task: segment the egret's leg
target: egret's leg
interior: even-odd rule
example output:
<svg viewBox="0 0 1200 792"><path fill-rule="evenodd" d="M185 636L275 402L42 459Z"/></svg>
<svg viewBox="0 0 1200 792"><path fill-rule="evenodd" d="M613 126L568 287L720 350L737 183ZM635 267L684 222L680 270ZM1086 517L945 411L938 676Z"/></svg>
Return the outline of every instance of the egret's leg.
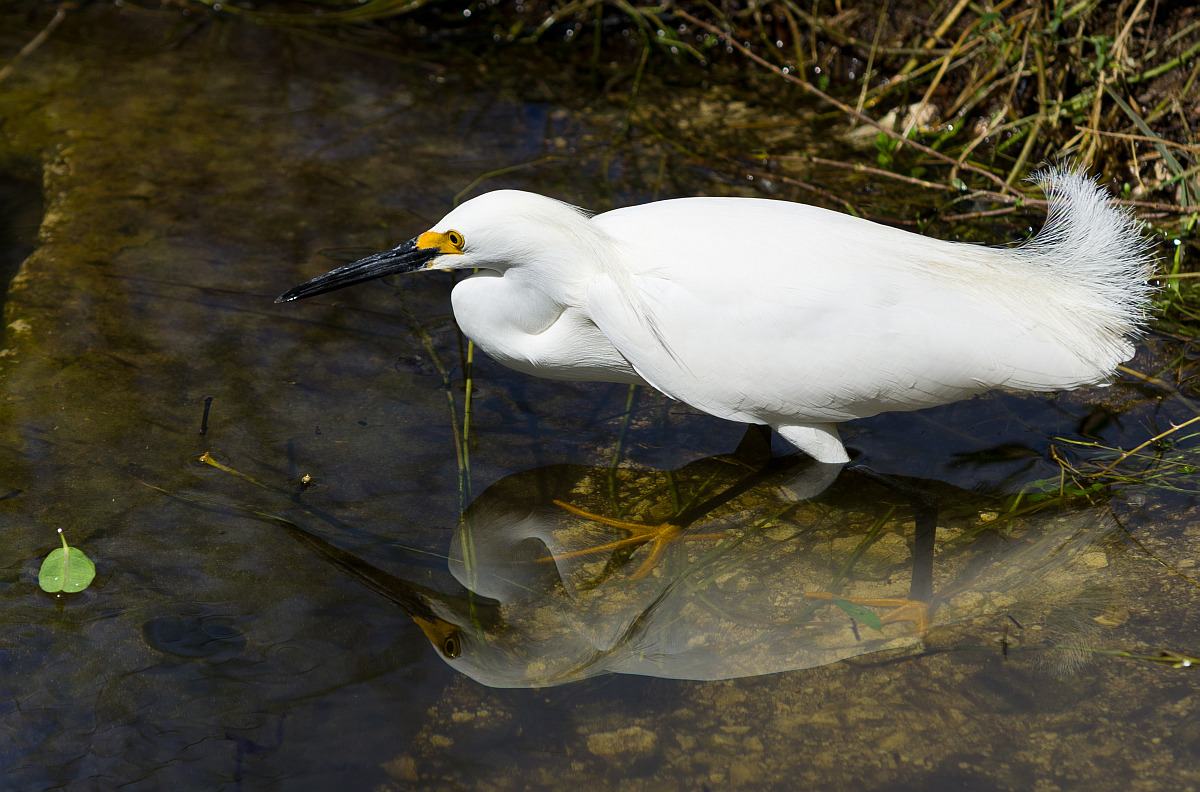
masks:
<svg viewBox="0 0 1200 792"><path fill-rule="evenodd" d="M929 603L933 594L933 562L938 504L937 498L933 493L897 480L862 465L855 464L851 469L908 498L914 512L913 568L910 589L909 599Z"/></svg>
<svg viewBox="0 0 1200 792"><path fill-rule="evenodd" d="M818 461L824 463L844 464L849 462L849 457L840 439L836 424L830 423L813 423L807 424L775 425L775 430L786 440Z"/></svg>
<svg viewBox="0 0 1200 792"><path fill-rule="evenodd" d="M749 424L743 437L736 449L731 454L724 458L737 464L743 465L754 470L759 470L766 466L772 460L772 428L763 424Z"/></svg>
<svg viewBox="0 0 1200 792"><path fill-rule="evenodd" d="M934 494L884 475L862 465L854 464L849 469L905 496L914 510L914 536L912 552L912 573L908 598L844 598L853 603L870 607L893 608L891 612L880 618L883 623L910 621L915 623L919 634L923 635L930 624L933 589L933 568L938 501ZM804 596L826 599L831 599L833 595L828 592L811 592Z"/></svg>

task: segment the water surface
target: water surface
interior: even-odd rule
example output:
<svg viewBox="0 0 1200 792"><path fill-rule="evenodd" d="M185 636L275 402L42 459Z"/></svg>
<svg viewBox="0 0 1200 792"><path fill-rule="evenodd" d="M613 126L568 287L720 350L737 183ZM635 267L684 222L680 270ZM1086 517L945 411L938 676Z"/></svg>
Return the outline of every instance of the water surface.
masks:
<svg viewBox="0 0 1200 792"><path fill-rule="evenodd" d="M460 454L465 347L449 312L447 276L369 284L299 304L273 305L275 295L334 264L320 250L386 247L425 229L469 189L518 186L596 209L688 192L800 196L697 165L635 122L627 138L624 95L565 85L510 56L491 63L432 49L385 60L260 27L93 7L72 16L6 83L0 99L0 194L8 224L0 473L0 520L5 532L0 643L3 788L404 789L716 788L979 789L1163 788L1200 784L1193 672L1092 651L1196 651L1191 575L1200 528L1193 495L1130 486L1028 508L1005 497L1060 472L1047 453L1060 434L1131 447L1191 414L1189 402L1133 380L1069 395L991 395L939 409L847 426L846 441L877 469L915 481L940 498L931 627L898 620L877 631L810 593L906 597L912 572L913 507L901 496L847 473L830 483L796 469L765 477L724 500L756 467L733 453L743 430L625 386L536 381L474 357L468 477ZM555 562L547 556L620 540L627 532L559 505L643 525L710 502L690 528L711 538L676 544L639 580L645 550L630 546ZM97 581L84 593L56 598L36 589L37 568L62 530L97 563ZM648 82L646 106L721 109L730 98L700 86L669 91ZM807 151L833 142L828 130L803 127L773 143ZM1130 365L1151 374L1177 350L1153 338ZM4 32L5 53L16 51L38 26ZM761 111L803 119L814 110L798 102ZM198 461L205 452L251 481Z"/></svg>

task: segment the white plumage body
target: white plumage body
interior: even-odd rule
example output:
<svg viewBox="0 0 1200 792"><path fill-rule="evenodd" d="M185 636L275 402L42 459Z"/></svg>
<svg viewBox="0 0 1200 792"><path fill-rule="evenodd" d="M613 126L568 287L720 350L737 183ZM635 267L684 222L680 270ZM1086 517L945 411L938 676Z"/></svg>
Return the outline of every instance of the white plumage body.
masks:
<svg viewBox="0 0 1200 792"><path fill-rule="evenodd" d="M1048 391L1105 383L1119 363L1132 356L1151 293L1152 258L1134 220L1112 204L1094 182L1066 170L1051 170L1040 176L1052 203L1047 224L1033 240L1019 247L993 248L936 240L808 205L747 198L682 198L619 209L591 217L561 202L526 192L498 191L474 198L452 211L430 231L391 252L398 257L448 238L458 244L426 252L421 269L480 269L453 288L453 311L463 331L496 361L523 372L556 379L644 383L708 413L730 420L767 425L822 462L848 461L834 424L891 410L911 410L943 404L996 388Z"/></svg>

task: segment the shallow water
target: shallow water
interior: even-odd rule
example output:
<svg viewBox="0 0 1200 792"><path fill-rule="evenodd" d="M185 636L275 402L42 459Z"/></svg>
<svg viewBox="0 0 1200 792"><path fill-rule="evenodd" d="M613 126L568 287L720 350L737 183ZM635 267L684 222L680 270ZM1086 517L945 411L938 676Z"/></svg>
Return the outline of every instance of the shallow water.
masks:
<svg viewBox="0 0 1200 792"><path fill-rule="evenodd" d="M318 250L385 247L422 230L486 173L486 187L525 187L598 209L683 192L746 193L746 180L718 179L642 131L613 149L625 103L555 86L555 75L433 51L389 61L246 24L178 26L179 16L95 8L75 14L1 85L0 196L7 222L3 424L0 428L0 524L5 529L0 650L2 788L405 789L713 788L950 789L1192 788L1200 783L1194 671L1096 652L1196 651L1195 584L1179 574L1194 572L1200 529L1193 495L1135 486L1015 507L1008 495L1060 471L1045 455L1055 436L1085 433L1128 448L1192 414L1187 403L1135 382L1057 396L996 394L945 408L858 422L844 436L874 468L913 480L940 498L936 555L913 554L914 512L904 498L849 472L829 486L820 470L800 467L747 481L760 458L731 457L743 430L623 386L541 382L474 359L468 478L454 447L464 401L462 343L449 312L450 279L434 276L364 286L298 304L273 305L274 295L335 264ZM909 620L873 627L815 593L905 598L914 567L932 563L935 610L923 638ZM626 532L563 507L652 526L684 511L701 540L678 543L640 580L644 547L562 558L563 553L622 539ZM61 529L97 563L97 581L83 593L56 597L37 590L37 570ZM1153 338L1130 365L1152 374L1178 350ZM699 87L643 102L697 107L720 100ZM9 54L34 35L33 23L0 38Z"/></svg>

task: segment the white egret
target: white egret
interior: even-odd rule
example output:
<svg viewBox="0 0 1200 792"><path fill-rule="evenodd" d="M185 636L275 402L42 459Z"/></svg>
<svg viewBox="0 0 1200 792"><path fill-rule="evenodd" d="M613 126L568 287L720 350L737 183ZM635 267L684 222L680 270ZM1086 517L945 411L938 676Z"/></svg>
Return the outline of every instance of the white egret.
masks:
<svg viewBox="0 0 1200 792"><path fill-rule="evenodd" d="M452 289L453 312L462 330L493 359L516 370L554 379L640 383L719 418L773 427L786 440L823 463L849 461L835 424L892 410L912 410L944 404L997 388L1045 392L1103 383L1131 356L1149 304L1153 258L1134 218L1111 203L1094 181L1068 169L1049 169L1036 177L1051 201L1047 224L1031 241L1017 247L997 248L936 240L816 207L768 199L699 197L667 200L590 215L564 203L532 193L504 190L483 194L455 208L429 231L386 251L312 279L281 296L276 302L303 298L389 274L423 270L478 270Z"/></svg>

